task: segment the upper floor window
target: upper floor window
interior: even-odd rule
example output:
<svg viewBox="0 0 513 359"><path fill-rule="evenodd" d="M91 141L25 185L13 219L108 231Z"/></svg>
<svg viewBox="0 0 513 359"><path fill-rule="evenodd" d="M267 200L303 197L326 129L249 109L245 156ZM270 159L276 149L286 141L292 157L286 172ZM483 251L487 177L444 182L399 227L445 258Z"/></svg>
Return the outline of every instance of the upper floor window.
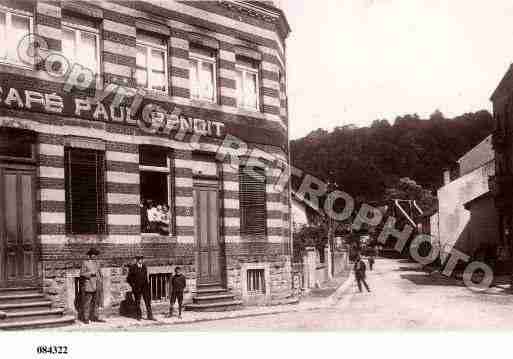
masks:
<svg viewBox="0 0 513 359"><path fill-rule="evenodd" d="M216 59L215 52L205 48L196 47L192 47L190 53L190 68L191 98L201 100L212 102L215 102L216 96Z"/></svg>
<svg viewBox="0 0 513 359"><path fill-rule="evenodd" d="M63 54L69 62L71 66L76 63L81 65L90 70L97 75L100 71L99 48L99 33L96 28L64 22L62 28L62 50Z"/></svg>
<svg viewBox="0 0 513 359"><path fill-rule="evenodd" d="M168 87L166 41L162 38L148 35L138 32L137 37L136 77L137 86L143 88L164 93L167 93Z"/></svg>
<svg viewBox="0 0 513 359"><path fill-rule="evenodd" d="M248 58L242 57L237 57L236 70L237 103L238 107L253 110L259 110L259 95L258 91L259 87L258 62Z"/></svg>
<svg viewBox="0 0 513 359"><path fill-rule="evenodd" d="M33 19L31 16L23 15L17 13L5 11L0 9L0 60L5 62L22 65L27 65L20 60L17 51L19 43L24 37L32 32L33 23Z"/></svg>

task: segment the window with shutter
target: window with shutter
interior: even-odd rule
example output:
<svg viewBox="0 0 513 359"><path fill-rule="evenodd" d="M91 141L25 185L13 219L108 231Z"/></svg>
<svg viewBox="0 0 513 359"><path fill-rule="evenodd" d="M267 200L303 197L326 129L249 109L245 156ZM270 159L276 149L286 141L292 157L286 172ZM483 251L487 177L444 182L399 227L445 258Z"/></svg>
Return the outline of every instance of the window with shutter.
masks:
<svg viewBox="0 0 513 359"><path fill-rule="evenodd" d="M105 225L104 160L104 151L91 150L80 148L66 148L65 155L66 201L66 227L68 233L73 234L101 234L105 233Z"/></svg>
<svg viewBox="0 0 513 359"><path fill-rule="evenodd" d="M239 174L240 189L239 193L239 197L241 216L241 234L246 235L266 235L266 180L264 170L256 169L253 167L240 167Z"/></svg>

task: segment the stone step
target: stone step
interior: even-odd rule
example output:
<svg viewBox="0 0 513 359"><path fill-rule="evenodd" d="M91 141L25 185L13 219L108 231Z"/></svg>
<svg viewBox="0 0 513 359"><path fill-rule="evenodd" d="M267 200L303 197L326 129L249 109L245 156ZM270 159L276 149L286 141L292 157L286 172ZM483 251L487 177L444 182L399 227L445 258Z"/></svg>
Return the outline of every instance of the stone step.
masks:
<svg viewBox="0 0 513 359"><path fill-rule="evenodd" d="M211 295L219 293L219 294L227 292L227 289L219 287L214 287L212 288L198 288L196 291L196 295L198 296Z"/></svg>
<svg viewBox="0 0 513 359"><path fill-rule="evenodd" d="M193 302L199 304L208 303L212 303L221 302L234 299L234 295L228 292L223 293L210 295L195 296L193 299Z"/></svg>
<svg viewBox="0 0 513 359"><path fill-rule="evenodd" d="M30 310L18 312L14 312L6 313L6 317L0 321L0 325L2 323L10 323L24 321L40 320L53 319L58 319L62 317L64 313L63 309L42 309L38 310Z"/></svg>
<svg viewBox="0 0 513 359"><path fill-rule="evenodd" d="M200 289L200 288L204 289L209 288L216 288L214 287L222 288L222 284L218 282L214 282L212 283L203 283L197 284L197 288Z"/></svg>
<svg viewBox="0 0 513 359"><path fill-rule="evenodd" d="M20 330L25 329L48 328L59 327L72 324L76 321L74 316L62 316L59 318L39 319L35 320L22 320L10 323L6 323L0 322L0 330Z"/></svg>
<svg viewBox="0 0 513 359"><path fill-rule="evenodd" d="M185 305L185 309L189 311L206 312L210 311L211 312L228 311L240 309L242 308L242 301L234 300L228 301L218 301L214 303L206 303L202 304L192 303Z"/></svg>
<svg viewBox="0 0 513 359"><path fill-rule="evenodd" d="M42 300L40 301L33 301L26 303L16 303L0 304L0 310L7 313L27 311L36 310L49 309L53 303L49 300Z"/></svg>
<svg viewBox="0 0 513 359"><path fill-rule="evenodd" d="M44 294L39 292L21 292L19 293L10 293L6 294L4 293L0 293L0 304L8 304L25 303L35 301L40 301L45 299Z"/></svg>
<svg viewBox="0 0 513 359"><path fill-rule="evenodd" d="M42 293L42 289L38 287L16 287L12 288L0 288L0 295L20 294L23 293Z"/></svg>

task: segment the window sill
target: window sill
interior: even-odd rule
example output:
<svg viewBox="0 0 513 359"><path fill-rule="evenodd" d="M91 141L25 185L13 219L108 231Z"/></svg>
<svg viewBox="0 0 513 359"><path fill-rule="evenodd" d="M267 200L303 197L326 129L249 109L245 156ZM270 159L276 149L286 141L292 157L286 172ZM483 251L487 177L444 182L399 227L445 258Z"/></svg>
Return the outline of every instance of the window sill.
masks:
<svg viewBox="0 0 513 359"><path fill-rule="evenodd" d="M140 235L144 237L172 237L173 235L171 234L165 235L158 233L151 233L141 232Z"/></svg>
<svg viewBox="0 0 513 359"><path fill-rule="evenodd" d="M194 98L190 98L191 104L192 104L196 106L218 106L218 104L214 101L207 100Z"/></svg>
<svg viewBox="0 0 513 359"><path fill-rule="evenodd" d="M141 240L151 242L159 242L167 243L172 242L176 240L176 236L173 234L166 235L162 235L158 233L142 233L140 234Z"/></svg>
<svg viewBox="0 0 513 359"><path fill-rule="evenodd" d="M237 110L243 113L249 114L251 116L255 116L253 115L258 114L263 115L261 111L257 109L241 107L237 107Z"/></svg>

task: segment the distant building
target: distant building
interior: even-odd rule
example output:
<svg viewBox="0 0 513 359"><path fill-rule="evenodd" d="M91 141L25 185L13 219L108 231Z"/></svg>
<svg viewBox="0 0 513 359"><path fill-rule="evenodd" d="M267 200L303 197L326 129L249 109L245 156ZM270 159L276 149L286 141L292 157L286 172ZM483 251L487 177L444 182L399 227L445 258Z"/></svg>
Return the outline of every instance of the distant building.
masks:
<svg viewBox="0 0 513 359"><path fill-rule="evenodd" d="M512 221L513 213L513 150L512 143L513 139L512 132L513 125L512 110L513 98L512 94L513 78L513 64L506 73L491 96L491 100L493 104L493 110L496 126L492 138L492 142L496 160L496 174L490 180L490 186L498 216L498 229L500 245L499 256L504 260L509 260L511 269L512 250L511 249L512 243L513 225Z"/></svg>
<svg viewBox="0 0 513 359"><path fill-rule="evenodd" d="M449 170L444 172L444 183L437 193L439 208L437 213L429 214L429 232L439 243L442 249L441 258L443 263L453 248L458 250L473 258L484 260L496 252L499 241L499 237L497 229L498 218L494 205L493 198L490 193L488 179L495 174L495 167L494 152L492 146L492 136L490 135L458 160L458 171L457 178L451 178Z"/></svg>

